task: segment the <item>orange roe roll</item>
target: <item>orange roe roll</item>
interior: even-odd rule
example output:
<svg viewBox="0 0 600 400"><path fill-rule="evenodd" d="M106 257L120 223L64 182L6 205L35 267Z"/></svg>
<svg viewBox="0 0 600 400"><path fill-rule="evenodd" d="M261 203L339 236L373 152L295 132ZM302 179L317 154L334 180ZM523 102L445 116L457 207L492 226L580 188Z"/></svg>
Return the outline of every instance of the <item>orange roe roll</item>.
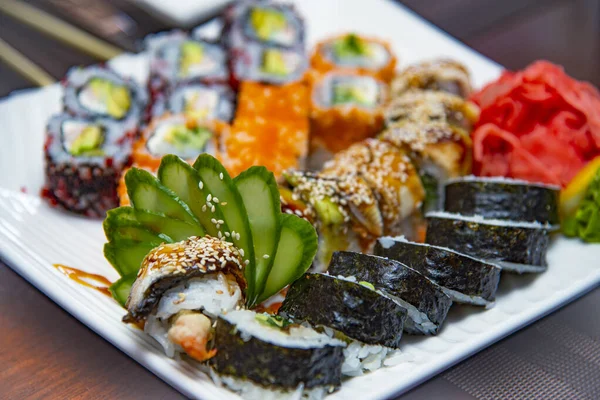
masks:
<svg viewBox="0 0 600 400"><path fill-rule="evenodd" d="M222 136L221 147L222 160L224 165L233 177L250 167L256 165L264 166L275 174L276 178L280 179L284 171L291 168L303 168L308 148L309 125L307 119L286 120L259 116L257 117L241 117L236 119L231 129Z"/></svg>
<svg viewBox="0 0 600 400"><path fill-rule="evenodd" d="M347 148L357 142L375 136L382 129L384 122L383 107L387 100L387 87L383 82L368 75L363 75L345 71L332 71L316 79L313 84L311 97L312 105L310 123L311 134L310 143L310 158L309 165L311 169L319 169L323 162L331 158L334 154Z"/></svg>
<svg viewBox="0 0 600 400"><path fill-rule="evenodd" d="M167 115L154 119L144 131L133 147L133 164L153 171L157 169L163 156L169 154L175 154L192 164L199 154L208 153L219 159L218 151L220 136L229 129L229 125L220 121L203 121L189 118L182 114Z"/></svg>
<svg viewBox="0 0 600 400"><path fill-rule="evenodd" d="M348 33L329 38L317 44L315 49L311 56L310 63L313 69L322 73L333 70L342 69L351 70L363 74L370 75L389 84L394 77L397 60L393 53L389 43L380 39L372 37L361 36L354 33Z"/></svg>
<svg viewBox="0 0 600 400"><path fill-rule="evenodd" d="M310 95L308 86L301 82L297 82L278 86L249 81L245 81L241 83L238 99L238 104L236 114L236 118L250 118L258 116L266 118L275 118L286 120L307 119L309 115L310 105Z"/></svg>

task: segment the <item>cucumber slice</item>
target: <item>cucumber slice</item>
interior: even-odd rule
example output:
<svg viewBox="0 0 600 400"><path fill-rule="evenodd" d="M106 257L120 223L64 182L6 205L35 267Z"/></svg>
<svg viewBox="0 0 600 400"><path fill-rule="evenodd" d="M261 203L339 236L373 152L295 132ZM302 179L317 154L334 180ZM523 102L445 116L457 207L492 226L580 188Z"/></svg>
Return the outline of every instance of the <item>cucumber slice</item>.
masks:
<svg viewBox="0 0 600 400"><path fill-rule="evenodd" d="M125 179L128 195L134 208L147 211L161 213L172 218L181 220L201 226L200 223L186 204L178 198L176 194L162 184L151 174L144 170L136 168L131 168L126 174Z"/></svg>
<svg viewBox="0 0 600 400"><path fill-rule="evenodd" d="M317 251L318 241L317 234L314 227L306 220L296 216L287 214L280 214L281 232L280 237L272 267L267 279L264 290L258 298L258 303L262 302L282 289L287 285L301 277L308 269L311 265Z"/></svg>
<svg viewBox="0 0 600 400"><path fill-rule="evenodd" d="M281 226L280 221L280 200L278 188L274 175L263 166L254 166L243 172L234 179L244 203L250 224L252 236L256 266L254 296L250 298L249 307L255 304L258 296L263 290L273 262L279 239Z"/></svg>
<svg viewBox="0 0 600 400"><path fill-rule="evenodd" d="M204 236L204 229L200 226L176 219L170 218L160 213L156 213L144 210L135 210L135 215L136 219L152 231L156 233L161 233L171 238L173 242L181 241L193 236Z"/></svg>
<svg viewBox="0 0 600 400"><path fill-rule="evenodd" d="M148 243L123 240L106 243L104 246L104 253L105 257L117 271L121 276L125 276L137 273L145 256L156 246Z"/></svg>
<svg viewBox="0 0 600 400"><path fill-rule="evenodd" d="M157 174L159 181L168 188L172 190L182 201L186 203L200 222L207 234L214 237L218 237L218 232L230 232L223 215L220 204L221 198L215 195L219 202L212 201L213 195L209 191L207 186L202 183L202 189L199 185L201 181L198 172L179 157L174 155L168 155L163 157ZM219 225L219 229L213 221L225 221Z"/></svg>
<svg viewBox="0 0 600 400"><path fill-rule="evenodd" d="M137 276L136 274L126 276L122 277L111 285L109 289L113 297L120 305L124 307L126 303L132 286Z"/></svg>
<svg viewBox="0 0 600 400"><path fill-rule="evenodd" d="M221 163L215 158L207 154L201 154L194 163L194 168L198 173L205 189L213 196L217 196L221 203L227 203L222 207L223 219L227 224L231 232L230 239L237 248L244 251L244 257L248 262L244 269L244 273L247 283L246 299L251 299L254 295L255 267L255 263L253 239L249 224L249 221L244 202L236 186L228 173Z"/></svg>
<svg viewBox="0 0 600 400"><path fill-rule="evenodd" d="M128 240L136 242L145 242L157 246L164 242L172 242L173 240L168 236L162 233L153 231L149 229L143 224L136 219L135 210L130 207L120 207L107 212L107 216L103 223L103 228L107 238L110 241L121 241Z"/></svg>

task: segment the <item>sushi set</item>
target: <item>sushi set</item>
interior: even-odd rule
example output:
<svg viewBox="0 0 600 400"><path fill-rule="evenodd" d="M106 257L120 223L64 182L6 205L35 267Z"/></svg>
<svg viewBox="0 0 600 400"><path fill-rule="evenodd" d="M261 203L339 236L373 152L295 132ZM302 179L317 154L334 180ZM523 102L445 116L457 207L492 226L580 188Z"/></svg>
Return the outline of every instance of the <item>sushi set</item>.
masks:
<svg viewBox="0 0 600 400"><path fill-rule="evenodd" d="M364 35L352 19L313 2L240 1L230 5L215 26L155 33L143 39L141 55L128 55L102 66L72 67L59 87L30 97L51 100L42 120L34 118L40 143L39 170L3 179L0 197L2 252L16 269L82 321L190 397L215 398L236 394L244 398L382 398L405 390L574 298L600 282L600 187L600 93L589 84L576 81L548 62L538 62L519 72L504 72L467 50L391 3L375 1L373 11L391 31L401 19L411 31L422 34L427 53L407 63L420 46L402 48L403 39L366 23ZM332 26L316 21L323 11L337 20ZM31 252L23 242L26 237L39 243L39 249ZM23 176L21 195L9 190ZM349 1L347 10L361 10L359 2Z"/></svg>

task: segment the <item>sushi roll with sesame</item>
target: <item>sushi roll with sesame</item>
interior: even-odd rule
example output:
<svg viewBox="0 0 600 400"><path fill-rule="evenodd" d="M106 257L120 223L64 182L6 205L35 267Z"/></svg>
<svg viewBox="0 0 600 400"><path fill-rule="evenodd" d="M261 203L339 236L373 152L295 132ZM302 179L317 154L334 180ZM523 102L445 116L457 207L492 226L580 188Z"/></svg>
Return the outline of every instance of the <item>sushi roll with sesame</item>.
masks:
<svg viewBox="0 0 600 400"><path fill-rule="evenodd" d="M186 82L227 83L229 78L229 72L227 62L228 58L225 50L221 45L197 38L192 38L182 31L168 31L147 36L144 42L145 47L149 54L150 60L150 75L148 83L151 95L154 99L160 92Z"/></svg>
<svg viewBox="0 0 600 400"><path fill-rule="evenodd" d="M307 322L315 327L322 327L333 336L344 337L351 344L359 344L369 357L346 353L346 359L341 371L346 375L360 375L370 361L381 366L383 359L388 352L399 348L403 330L407 316L407 309L369 283L322 274L306 274L291 285L281 307L278 312L281 316L297 321Z"/></svg>
<svg viewBox="0 0 600 400"><path fill-rule="evenodd" d="M158 97L153 105L151 115L152 118L158 118L167 113L172 114L185 114L187 118L206 120L217 120L229 123L233 118L235 107L235 95L228 85L218 84L188 83L179 85L167 93Z"/></svg>
<svg viewBox="0 0 600 400"><path fill-rule="evenodd" d="M484 218L480 216L465 216L443 212L431 212L426 215L427 225L426 243L451 249L470 256L489 261L500 266L503 270L517 273L532 272L532 273L545 271L547 267L546 254L548 249L552 227L538 222L510 221Z"/></svg>
<svg viewBox="0 0 600 400"><path fill-rule="evenodd" d="M561 187L538 183L534 183L501 177L482 177L466 176L466 177L449 180L444 187L444 211L466 215L480 215L487 218L518 221L539 222L544 224L559 225L558 201Z"/></svg>
<svg viewBox="0 0 600 400"><path fill-rule="evenodd" d="M415 270L402 263L389 259L365 254L349 252L337 252L333 255L328 271L332 276L341 276L370 284L376 289L383 292L407 309L408 314L404 327L405 332L416 335L429 335L436 334L442 325L452 304L451 298L445 294L442 288Z"/></svg>
<svg viewBox="0 0 600 400"><path fill-rule="evenodd" d="M362 36L355 33L348 33L327 39L317 44L310 61L311 67L317 71L324 73L332 70L341 69L351 70L370 75L387 83L393 78L397 61L389 43L376 38Z"/></svg>
<svg viewBox="0 0 600 400"><path fill-rule="evenodd" d="M122 172L129 164L133 139L123 123L110 118L89 118L72 116L64 113L53 116L48 123L44 150L45 156L45 184L41 195L53 206L58 206L66 210L92 217L104 217L107 210L118 206L117 185Z"/></svg>
<svg viewBox="0 0 600 400"><path fill-rule="evenodd" d="M377 195L370 187L366 180L362 176L349 174L336 177L296 171L289 171L285 176L288 183L292 189L292 201L305 205L300 213L312 222L319 236L319 245L317 254L313 263L312 270L316 272L326 271L333 252L338 251L351 251L367 253L371 252L376 239L383 234L384 222Z"/></svg>
<svg viewBox="0 0 600 400"><path fill-rule="evenodd" d="M208 236L203 237L191 237L184 241L163 244L151 250L143 260L138 274L132 286L126 304L127 314L123 321L141 325L146 333L157 341L169 357L174 357L176 353L184 353L200 362L215 356L216 351L210 348L210 342L214 334L212 326L215 319L221 313L234 310L243 304L244 298L243 292L246 284L242 273L243 259L238 249L228 242Z"/></svg>
<svg viewBox="0 0 600 400"><path fill-rule="evenodd" d="M234 84L238 84L242 81L251 81L277 85L295 82L302 80L309 64L303 49L284 49L277 47L256 43L249 43L242 48L236 48L230 51L231 59L231 73Z"/></svg>
<svg viewBox="0 0 600 400"><path fill-rule="evenodd" d="M311 115L310 169L318 169L334 154L347 148L354 143L376 135L382 129L384 120L383 107L387 100L387 90L385 85L382 81L367 75L361 75L351 72L335 71L324 74L313 82L311 97L312 106Z"/></svg>
<svg viewBox="0 0 600 400"><path fill-rule="evenodd" d="M150 125L146 127L141 136L135 143L133 147L133 162L138 167L147 168L152 171L157 169L163 156L170 154L176 155L192 164L200 154L207 153L217 157L219 152L219 138L228 129L228 125L219 121L206 121L190 118L183 114L171 115L167 114L152 121Z"/></svg>
<svg viewBox="0 0 600 400"><path fill-rule="evenodd" d="M440 91L459 96L463 98L468 98L472 90L469 72L464 65L454 60L441 59L421 63L409 66L396 75L391 84L391 93L394 97L399 96L412 89Z"/></svg>
<svg viewBox="0 0 600 400"><path fill-rule="evenodd" d="M223 36L228 47L233 48L243 48L250 44L255 43L278 47L287 49L304 47L304 23L301 17L292 5L265 1L258 2L252 1L240 1L230 7L225 14L225 27Z"/></svg>
<svg viewBox="0 0 600 400"><path fill-rule="evenodd" d="M426 190L425 211L439 209L439 185L449 179L459 177L470 173L472 164L470 131L478 116L478 108L471 103L455 95L437 91L426 91L412 90L395 98L385 107L386 129L377 137L405 151L416 165Z"/></svg>
<svg viewBox="0 0 600 400"><path fill-rule="evenodd" d="M403 237L381 237L375 245L374 254L401 262L422 274L442 287L445 293L456 302L484 306L492 304L495 300L495 296L500 276L501 268L495 264L479 259L442 247L408 241Z"/></svg>
<svg viewBox="0 0 600 400"><path fill-rule="evenodd" d="M74 67L69 70L63 82L64 86L64 94L63 101L65 111L75 116L89 118L99 117L106 118L112 118L121 122L126 130L134 133L145 111L148 100L146 91L130 79L124 78L108 68L101 66L91 66L86 68Z"/></svg>
<svg viewBox="0 0 600 400"><path fill-rule="evenodd" d="M324 167L321 171L322 175L337 177L349 175L357 175L362 177L377 196L384 224L384 235L397 235L402 234L410 236L414 233L414 221L410 218L420 207L425 196L425 192L418 174L408 157L400 150L387 142L374 139L366 139L336 154L333 159L325 163Z"/></svg>
<svg viewBox="0 0 600 400"><path fill-rule="evenodd" d="M280 317L247 310L229 311L217 319L214 337L216 355L209 360L209 364L218 375L218 380L244 398L298 398L304 394L308 398L321 398L337 389L341 384L344 342L317 331L307 326L297 324Z"/></svg>

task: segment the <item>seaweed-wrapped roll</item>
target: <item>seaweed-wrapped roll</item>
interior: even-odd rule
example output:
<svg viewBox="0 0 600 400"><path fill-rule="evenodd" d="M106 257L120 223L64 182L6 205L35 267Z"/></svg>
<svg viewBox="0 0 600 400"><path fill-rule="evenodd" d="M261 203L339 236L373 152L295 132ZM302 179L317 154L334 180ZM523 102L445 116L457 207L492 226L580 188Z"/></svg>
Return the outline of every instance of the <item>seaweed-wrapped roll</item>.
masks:
<svg viewBox="0 0 600 400"><path fill-rule="evenodd" d="M233 117L235 109L235 95L229 86L221 84L212 84L191 83L179 85L167 94L159 96L152 107L152 118L160 117L167 113L174 114L185 114L188 118L210 120L218 120L229 123Z"/></svg>
<svg viewBox="0 0 600 400"><path fill-rule="evenodd" d="M348 337L369 344L376 344L398 349L407 313L407 310L395 301L365 285L323 274L306 274L291 285L284 301L279 311L280 314L294 320L306 321L314 325L326 326L341 332Z"/></svg>
<svg viewBox="0 0 600 400"><path fill-rule="evenodd" d="M145 47L149 54L150 60L150 75L148 84L152 97L155 98L159 92L185 82L226 83L229 78L229 72L227 64L227 54L224 48L218 44L197 38L192 38L182 31L175 30L168 32L163 32L147 36L144 42Z"/></svg>
<svg viewBox="0 0 600 400"><path fill-rule="evenodd" d="M223 383L231 389L237 392L244 398L264 398L256 394L267 395L266 390L280 398L286 394L302 392L320 399L341 385L341 368L344 360L343 351L345 344L341 341L302 325L294 324L280 317L257 313L247 310L229 312L220 316L216 324L214 339L216 355L208 361Z"/></svg>
<svg viewBox="0 0 600 400"><path fill-rule="evenodd" d="M445 293L455 302L477 305L487 305L494 302L501 271L499 267L491 263L468 256L446 248L425 244L410 242L402 237L393 238L389 237L382 237L376 242L374 254L401 262L409 266L442 287Z"/></svg>
<svg viewBox="0 0 600 400"><path fill-rule="evenodd" d="M155 339L163 348L166 354L172 358L177 352L184 352L200 362L215 356L215 350L210 348L209 342L213 335L212 325L215 318L223 312L232 311L243 304L243 291L246 284L242 273L243 259L238 250L231 243L210 236L195 237L179 242L163 244L151 250L144 259L137 277L133 284L126 304L127 314L124 318L125 322L142 324L145 332Z"/></svg>
<svg viewBox="0 0 600 400"><path fill-rule="evenodd" d="M425 241L430 244L448 248L475 257L487 260L500 265L503 270L521 273L526 272L542 272L547 268L546 255L550 238L551 227L535 222L507 221L483 218L479 216L466 217L456 214L441 212L433 212L426 215L428 227Z"/></svg>
<svg viewBox="0 0 600 400"><path fill-rule="evenodd" d="M282 48L302 48L304 44L304 24L300 16L292 5L266 1L239 1L225 11L225 27L223 36L228 47L233 48L243 48L253 43L257 43Z"/></svg>
<svg viewBox="0 0 600 400"><path fill-rule="evenodd" d="M133 149L133 160L134 166L156 170L160 164L162 157L168 154L174 154L192 164L199 154L207 153L217 157L219 153L219 139L230 127L221 121L204 121L187 117L183 114L171 115L167 114L155 119L146 128L139 139L135 143Z"/></svg>
<svg viewBox="0 0 600 400"><path fill-rule="evenodd" d="M47 127L45 147L45 169L46 179L42 195L52 206L59 206L70 211L92 217L104 217L107 210L118 206L117 185L122 172L129 165L133 139L123 123L110 118L96 118L74 117L67 114L58 114L50 119Z"/></svg>
<svg viewBox="0 0 600 400"><path fill-rule="evenodd" d="M436 334L444 321L452 303L451 299L444 293L443 289L415 270L397 261L375 256L350 252L334 252L328 271L331 275L342 276L371 284L377 289L389 295L407 309L408 315L403 329L410 334ZM376 251L379 245L380 240L376 245Z"/></svg>
<svg viewBox="0 0 600 400"><path fill-rule="evenodd" d="M376 135L383 126L383 107L387 99L387 90L384 82L372 77L344 71L333 71L323 75L315 80L312 87L312 95L310 155L310 169L319 169L324 161L330 159L332 155L347 148L354 143Z"/></svg>
<svg viewBox="0 0 600 400"><path fill-rule="evenodd" d="M65 111L76 116L90 118L96 117L111 118L121 121L125 130L133 132L136 130L145 110L148 100L146 92L132 80L122 77L112 70L102 66L91 66L86 68L74 67L69 70L63 82L65 87L63 100Z"/></svg>
<svg viewBox="0 0 600 400"><path fill-rule="evenodd" d="M558 225L560 223L558 212L558 199L560 192L560 187L543 184L539 184L502 177L481 177L467 176L462 178L454 179L447 182L444 188L444 211L466 215L479 215L486 218L492 218L506 220L537 222L544 224Z"/></svg>
<svg viewBox="0 0 600 400"><path fill-rule="evenodd" d="M445 92L465 98L468 98L471 92L471 86L469 73L466 67L462 64L453 60L441 59L421 63L409 66L396 75L391 85L391 91L393 96L399 96L412 89L417 89L439 91Z"/></svg>
<svg viewBox="0 0 600 400"><path fill-rule="evenodd" d="M390 44L382 40L371 37L366 37L353 33L348 33L330 38L318 43L311 57L311 67L320 72L326 72L337 69L342 69L351 70L370 75L387 83L389 83L393 77L397 61L391 49Z"/></svg>

